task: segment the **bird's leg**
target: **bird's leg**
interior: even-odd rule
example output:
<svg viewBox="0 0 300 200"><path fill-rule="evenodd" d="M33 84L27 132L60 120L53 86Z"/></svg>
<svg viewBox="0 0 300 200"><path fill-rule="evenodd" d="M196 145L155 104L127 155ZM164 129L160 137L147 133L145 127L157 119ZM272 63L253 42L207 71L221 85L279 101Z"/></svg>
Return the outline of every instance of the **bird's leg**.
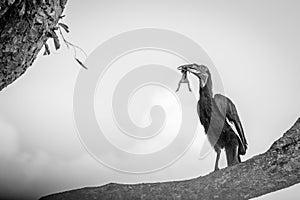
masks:
<svg viewBox="0 0 300 200"><path fill-rule="evenodd" d="M235 149L235 155L234 160L235 158L235 164L237 164L241 162L241 160L238 153L238 146L236 146Z"/></svg>
<svg viewBox="0 0 300 200"><path fill-rule="evenodd" d="M238 156L239 156L238 153L238 146L236 145L232 145L234 146L225 146L226 156L227 161L227 165L230 166L240 163Z"/></svg>
<svg viewBox="0 0 300 200"><path fill-rule="evenodd" d="M219 170L218 163L220 158L221 150L220 148L215 146L215 150L217 154L216 159L215 166L215 170L213 171L215 171Z"/></svg>

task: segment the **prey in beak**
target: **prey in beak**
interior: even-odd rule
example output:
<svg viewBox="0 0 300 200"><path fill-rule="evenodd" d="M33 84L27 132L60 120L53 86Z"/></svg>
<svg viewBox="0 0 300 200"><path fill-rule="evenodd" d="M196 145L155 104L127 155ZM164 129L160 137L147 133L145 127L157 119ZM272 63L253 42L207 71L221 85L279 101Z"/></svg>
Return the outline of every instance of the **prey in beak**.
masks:
<svg viewBox="0 0 300 200"><path fill-rule="evenodd" d="M191 90L189 81L187 77L187 71L188 73L187 66L179 66L177 69L181 71L182 75L182 77L178 84L178 86L176 90L176 92L178 92L182 83L186 83L188 84L188 88L191 93L193 91Z"/></svg>
<svg viewBox="0 0 300 200"><path fill-rule="evenodd" d="M192 64L188 64L186 65L182 65L177 68L180 70L184 70L189 72L193 74L199 78L200 80L200 85L202 88L206 86L209 76L209 72L208 68L204 65Z"/></svg>

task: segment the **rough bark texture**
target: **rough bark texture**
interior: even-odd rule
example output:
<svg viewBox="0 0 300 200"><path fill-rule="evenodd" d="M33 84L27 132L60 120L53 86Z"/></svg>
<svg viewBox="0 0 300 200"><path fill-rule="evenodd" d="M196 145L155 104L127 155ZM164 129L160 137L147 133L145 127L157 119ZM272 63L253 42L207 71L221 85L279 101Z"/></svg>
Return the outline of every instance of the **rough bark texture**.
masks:
<svg viewBox="0 0 300 200"><path fill-rule="evenodd" d="M0 91L5 87L20 77L33 62L41 49L49 37L57 38L55 32L57 23L63 11L67 0L1 0L0 3Z"/></svg>
<svg viewBox="0 0 300 200"><path fill-rule="evenodd" d="M248 199L256 197L291 186L300 182L300 117L292 128L286 132L283 136L274 143L267 152L256 156L240 164L211 173L206 176L184 181L157 183L133 184L132 185L118 184L111 183L100 187L86 188L50 195L40 199L44 200L58 200L79 199L83 200L90 199L129 199L127 200L139 199L199 199L203 200L208 199L220 199L224 200L241 199Z"/></svg>

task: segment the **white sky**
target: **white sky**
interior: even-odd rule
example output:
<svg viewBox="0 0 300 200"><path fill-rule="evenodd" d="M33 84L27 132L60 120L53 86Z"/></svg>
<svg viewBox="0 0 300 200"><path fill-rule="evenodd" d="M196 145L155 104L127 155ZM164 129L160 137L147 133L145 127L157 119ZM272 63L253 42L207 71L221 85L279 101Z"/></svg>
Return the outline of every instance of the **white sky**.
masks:
<svg viewBox="0 0 300 200"><path fill-rule="evenodd" d="M213 61L222 79L226 94L235 102L242 120L249 145L249 150L243 160L263 152L293 124L299 116L300 106L299 80L300 24L299 1L291 1L233 1L220 2L204 1L105 1L87 0L83 1L69 1L66 8L64 22L69 25L71 31L67 36L68 40L80 46L89 54L100 44L115 35L135 29L148 27L172 30L191 38L202 47ZM86 152L78 139L73 121L72 104L75 81L80 68L74 61L71 52L63 48L56 52L47 57L40 55L31 68L18 80L0 93L0 169L0 193L31 196L35 197L59 191L91 185L99 185L109 182L139 182L186 179L206 174L212 170L215 158L214 153L200 163L197 157L199 151L198 146L201 142L201 136L197 137L194 143L185 156L168 168L154 173L143 175L131 175L114 171L98 163ZM257 199L296 199L300 185L267 195ZM225 158L222 156L221 166L225 167Z"/></svg>

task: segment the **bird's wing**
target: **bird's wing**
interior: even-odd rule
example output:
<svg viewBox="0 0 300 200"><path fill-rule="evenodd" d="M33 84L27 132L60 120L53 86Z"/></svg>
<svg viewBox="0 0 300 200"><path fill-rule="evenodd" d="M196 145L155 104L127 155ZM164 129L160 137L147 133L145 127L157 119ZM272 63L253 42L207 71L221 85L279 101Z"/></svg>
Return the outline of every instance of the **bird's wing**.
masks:
<svg viewBox="0 0 300 200"><path fill-rule="evenodd" d="M247 147L247 142L244 133L242 125L240 120L238 114L237 110L234 104L230 99L225 96L220 94L216 94L215 96L214 94L214 100L221 113L231 122L233 123L237 131L241 141L242 147L240 150L242 155L245 154Z"/></svg>

